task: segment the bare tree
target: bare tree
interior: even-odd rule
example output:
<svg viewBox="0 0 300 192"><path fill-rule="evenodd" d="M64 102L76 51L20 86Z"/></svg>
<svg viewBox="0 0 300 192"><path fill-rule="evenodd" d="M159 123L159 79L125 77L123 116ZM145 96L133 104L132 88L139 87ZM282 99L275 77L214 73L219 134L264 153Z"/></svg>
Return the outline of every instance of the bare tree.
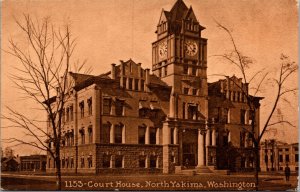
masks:
<svg viewBox="0 0 300 192"><path fill-rule="evenodd" d="M281 55L280 60L279 74L277 76L268 78L272 74L264 69L258 70L253 73L255 74L251 76L248 70L253 62L251 58L246 56L242 54L238 48L235 40L233 36L231 31L226 27L220 23L216 21L218 27L222 30L226 32L230 39L231 43L234 49L228 53L223 54L214 56L223 58L224 60L237 67L243 78L243 83L246 84L254 90L250 95L249 91L244 89L234 82L235 84L245 96L247 105L250 110L250 115L252 120L250 129L244 129L249 135L253 142L254 146L254 165L255 173L254 173L256 185L256 190L258 190L259 184L259 178L258 173L260 169L259 157L260 143L265 133L269 130L271 126L284 123L294 127L294 125L288 121L283 119L274 122L272 118L281 100L288 101L283 97L290 93L297 93L298 88L296 87L291 88L286 83L296 74L298 69L298 65L294 62L290 61L289 57L283 54ZM260 132L256 133L256 113L260 106L257 94L261 92L262 86L270 79L275 86L271 88L274 89L275 98L271 105L271 111L267 115L266 121L264 123ZM256 82L254 85L254 80Z"/></svg>
<svg viewBox="0 0 300 192"><path fill-rule="evenodd" d="M42 20L34 19L28 15L24 15L24 21L16 20L16 24L24 36L24 41L18 43L13 39L9 39L9 48L5 52L15 57L19 62L15 68L16 73L11 75L11 79L17 89L23 93L25 99L34 101L37 105L37 110L41 110L46 112L48 117L47 127L45 121L33 119L32 116L21 113L11 107L7 107L9 113L0 116L11 124L5 127L14 127L19 129L24 132L25 136L29 137L28 141L22 138L11 137L3 141L10 143L15 146L18 145L28 145L48 152L55 161L56 173L57 189L61 191L61 176L60 153L60 148L62 140L63 112L66 101L70 98L69 94L72 88L72 82L68 80L68 75L71 70L78 71L84 69L85 61L80 65L76 62L70 61L76 46L75 40L72 36L69 25L66 25L61 28L56 28L51 22L49 17L43 18ZM28 43L26 50L20 45ZM53 146L49 145L45 141L53 142Z"/></svg>

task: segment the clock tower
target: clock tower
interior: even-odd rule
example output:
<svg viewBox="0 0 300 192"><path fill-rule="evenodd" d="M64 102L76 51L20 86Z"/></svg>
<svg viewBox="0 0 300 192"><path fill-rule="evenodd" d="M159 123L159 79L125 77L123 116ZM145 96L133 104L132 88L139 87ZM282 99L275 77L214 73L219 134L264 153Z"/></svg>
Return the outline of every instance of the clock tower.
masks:
<svg viewBox="0 0 300 192"><path fill-rule="evenodd" d="M182 119L187 118L189 109L186 109L188 104L191 104L197 107L199 112L205 117L207 117L207 65L207 39L201 37L201 33L206 27L201 26L195 15L192 7L188 8L182 0L177 0L177 1L170 11L162 10L156 31L157 39L152 45L152 69L153 73L170 86L172 86L172 95L176 95L177 99L176 108L174 114L170 111L172 117Z"/></svg>

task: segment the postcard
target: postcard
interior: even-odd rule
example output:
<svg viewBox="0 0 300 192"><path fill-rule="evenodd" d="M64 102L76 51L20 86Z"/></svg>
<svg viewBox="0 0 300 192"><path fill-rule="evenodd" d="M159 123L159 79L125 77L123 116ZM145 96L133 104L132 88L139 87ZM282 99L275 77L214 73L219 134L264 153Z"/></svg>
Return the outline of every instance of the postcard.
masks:
<svg viewBox="0 0 300 192"><path fill-rule="evenodd" d="M20 1L6 0L1 3L1 189L7 191L13 190L98 191L114 190L147 191L193 191L225 191L256 190L263 191L298 190L299 147L298 118L298 2L294 0L200 0L110 0Z"/></svg>

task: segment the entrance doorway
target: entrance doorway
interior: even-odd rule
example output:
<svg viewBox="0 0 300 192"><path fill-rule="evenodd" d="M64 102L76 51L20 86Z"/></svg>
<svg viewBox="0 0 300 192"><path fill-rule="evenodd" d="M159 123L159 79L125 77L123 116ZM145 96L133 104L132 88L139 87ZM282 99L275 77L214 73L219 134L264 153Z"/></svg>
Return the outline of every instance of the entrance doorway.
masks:
<svg viewBox="0 0 300 192"><path fill-rule="evenodd" d="M183 131L182 146L182 154L183 166L186 168L193 168L198 165L197 158L197 152L198 148L197 146L198 142L198 138L197 136L198 130L186 129Z"/></svg>

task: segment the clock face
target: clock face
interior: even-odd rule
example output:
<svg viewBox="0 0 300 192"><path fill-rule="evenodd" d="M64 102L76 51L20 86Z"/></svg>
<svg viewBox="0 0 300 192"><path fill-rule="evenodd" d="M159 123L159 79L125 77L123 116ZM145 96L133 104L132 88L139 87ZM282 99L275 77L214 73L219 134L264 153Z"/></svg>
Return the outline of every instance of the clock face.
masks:
<svg viewBox="0 0 300 192"><path fill-rule="evenodd" d="M159 44L159 54L160 58L164 58L167 54L167 42L165 41Z"/></svg>
<svg viewBox="0 0 300 192"><path fill-rule="evenodd" d="M195 56L198 51L198 46L196 42L191 40L187 40L185 43L185 51L187 55L191 56Z"/></svg>

